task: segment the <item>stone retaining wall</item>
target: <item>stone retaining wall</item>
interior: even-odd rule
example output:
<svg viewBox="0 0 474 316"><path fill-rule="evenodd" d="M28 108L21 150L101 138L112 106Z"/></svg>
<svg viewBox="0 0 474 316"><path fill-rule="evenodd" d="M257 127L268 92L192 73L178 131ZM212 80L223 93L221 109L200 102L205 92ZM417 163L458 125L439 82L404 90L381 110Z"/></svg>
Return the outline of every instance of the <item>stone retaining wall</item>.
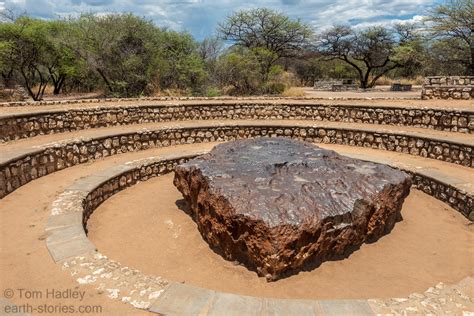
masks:
<svg viewBox="0 0 474 316"><path fill-rule="evenodd" d="M82 99L60 100L27 101L5 102L0 102L0 107L36 106L48 105L75 104L79 104L83 103L88 104L106 102L125 102L158 101L183 101L222 100L230 101L253 100L266 100L270 101L279 100L323 100L328 99L323 97L315 97L307 96L295 97L273 96L262 96L240 97L227 96L213 97L175 97L170 96L166 97L150 97L128 98L110 98ZM395 100L400 98L392 97L333 97L332 100L359 100L363 99L380 100ZM420 99L418 98L412 98L413 99ZM404 99L407 100L411 98Z"/></svg>
<svg viewBox="0 0 474 316"><path fill-rule="evenodd" d="M115 194L126 188L134 185L141 181L146 181L154 177L166 174L172 172L177 165L184 163L197 156L195 155L181 157L156 161L142 164L130 169L107 180L88 194L83 201L83 227L87 233L87 222L90 216L98 206L110 197Z"/></svg>
<svg viewBox="0 0 474 316"><path fill-rule="evenodd" d="M140 181L145 181L151 178L165 174L173 171L175 166L195 157L195 155L169 159L165 159L138 166L130 170L125 171L121 174L115 176L102 184L88 194L83 203L83 225L86 230L87 222L90 216L97 207L111 196L126 188L134 185ZM413 186L422 191L449 205L460 212L466 217L471 217L470 212L474 212L474 197L471 196L447 184L421 174L418 174L408 170L402 170L409 173L413 176Z"/></svg>
<svg viewBox="0 0 474 316"><path fill-rule="evenodd" d="M352 106L345 105L297 104L279 104L237 103L235 104L225 104L207 105L203 104L189 105L156 105L103 107L86 109L59 110L27 114L6 115L0 116L0 142L8 141L40 135L111 126L158 122L193 120L222 120L255 119L268 120L275 119L329 121L351 122L372 124L410 126L455 132L474 133L474 112L449 110L421 109L415 109L392 107Z"/></svg>
<svg viewBox="0 0 474 316"><path fill-rule="evenodd" d="M169 281L159 276L146 275L135 269L127 267L100 254L85 235L83 230L79 231L70 228L80 226L86 227L89 216L101 203L114 194L141 181L173 171L175 166L196 156L193 154L188 156L155 157L111 167L99 173L99 177L95 174L77 181L61 195L71 192L77 193L76 197L63 202L62 207L68 213L70 209L70 202L81 207L75 208L75 214L50 215L46 229L49 235L46 240L47 247L56 263L60 261L64 270L68 270L80 284L92 284L100 290L114 291L115 295L109 297L132 305L137 308L147 310L161 315L172 312L182 314L196 314L200 311L209 311L210 306L219 301L219 297L226 297L226 303L217 314L223 314L231 306L245 314L260 310L264 306L293 315L323 310L328 315L339 315L343 311L354 311L362 315L374 315L378 312L389 313L395 311L405 314L408 310L426 313L451 311L455 306L464 310L470 299L456 288L452 295L439 295L443 287L441 283L427 290L424 295L418 294L410 295L409 299L365 300L335 300L329 301L307 300L264 299L256 297L242 296L193 287ZM429 184L430 189L427 193L436 195L442 201L448 197L445 193L452 190L441 181L434 186ZM414 185L419 188L425 185L425 176L415 174ZM448 195L461 199L466 198L472 207L472 197L467 197L461 192ZM447 297L451 305L436 303ZM83 240L88 247L80 244L77 240ZM85 214L82 218L78 216L69 216ZM452 203L453 197L446 200ZM420 306L429 307L421 310ZM406 306L401 307L400 301Z"/></svg>
<svg viewBox="0 0 474 316"><path fill-rule="evenodd" d="M435 77L426 77L423 85L422 92L422 99L461 99L468 100L474 98L474 76L452 76L448 77L444 76L439 76Z"/></svg>
<svg viewBox="0 0 474 316"><path fill-rule="evenodd" d="M474 196L470 195L463 191L453 186L428 176L414 173L407 170L403 170L413 175L413 186L431 196L447 204L461 213L471 221L474 221Z"/></svg>
<svg viewBox="0 0 474 316"><path fill-rule="evenodd" d="M32 180L59 170L82 163L112 155L158 147L163 147L189 143L228 141L240 138L244 138L264 136L279 136L290 137L317 143L328 143L372 148L405 153L459 164L470 167L474 167L472 146L446 142L409 135L400 135L387 132L378 132L305 126L261 126L244 125L240 126L216 126L160 129L152 131L140 131L135 133L112 135L90 140L78 140L68 143L58 143L42 149L38 149L15 158L0 163L0 198Z"/></svg>

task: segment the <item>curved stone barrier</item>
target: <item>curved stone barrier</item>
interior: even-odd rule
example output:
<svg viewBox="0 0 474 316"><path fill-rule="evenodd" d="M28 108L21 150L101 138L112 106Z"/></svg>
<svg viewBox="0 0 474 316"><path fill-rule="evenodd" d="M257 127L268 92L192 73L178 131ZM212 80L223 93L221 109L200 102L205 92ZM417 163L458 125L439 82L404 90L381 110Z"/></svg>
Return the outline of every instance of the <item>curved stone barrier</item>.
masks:
<svg viewBox="0 0 474 316"><path fill-rule="evenodd" d="M149 97L127 98L103 98L81 99L60 100L24 101L2 102L0 103L0 107L10 107L33 106L53 105L76 104L86 104L106 102L132 102L155 101L190 101L227 100L235 101L236 100L317 100L398 100L402 98L398 97L333 97L329 98L323 97L315 97L307 96L295 97L273 96L262 96L240 97L227 96L213 97L179 97L168 96L164 97ZM403 100L420 100L420 97L404 97Z"/></svg>
<svg viewBox="0 0 474 316"><path fill-rule="evenodd" d="M142 130L129 133L118 133L90 139L74 139L46 145L20 152L10 152L5 154L0 161L0 197L3 197L17 188L34 179L68 167L111 155L142 150L150 148L163 147L189 143L196 143L222 141L263 136L281 136L294 138L316 143L326 143L366 147L405 153L459 164L473 168L473 152L474 144L465 144L453 142L448 139L440 140L407 133L394 133L388 130L366 129L344 129L327 126L300 124L277 125L249 123L245 124L177 127L169 128L164 127L152 130ZM472 209L472 199L461 200L453 193L453 201L448 204L468 217L466 207Z"/></svg>
<svg viewBox="0 0 474 316"><path fill-rule="evenodd" d="M138 308L165 315L199 315L203 310L212 315L222 315L230 306L232 311L247 315L300 315L301 313L313 315L338 315L345 311L357 312L364 315L376 314L377 300L336 300L332 301L271 299L230 294L191 286L166 280L158 276L148 276L136 270L124 266L97 252L94 246L86 236L87 221L94 210L103 202L114 194L141 181L172 172L175 166L203 153L194 152L186 155L171 155L147 158L112 167L77 181L67 188L53 203L51 213L45 229L49 235L46 240L47 247L53 259L71 272L80 284L97 284L99 290L107 291L109 297L129 303ZM437 174L430 174L430 170L419 173L412 168L404 168L403 170L414 174L414 186L448 203L450 198L448 192L459 191Z"/></svg>
<svg viewBox="0 0 474 316"><path fill-rule="evenodd" d="M3 142L40 135L103 127L158 122L194 120L230 120L247 119L270 120L275 119L323 121L408 126L463 133L474 133L474 111L383 106L343 105L327 105L314 103L264 103L237 102L233 103L213 103L162 105L125 105L63 110L37 111L30 113L0 115L0 142Z"/></svg>

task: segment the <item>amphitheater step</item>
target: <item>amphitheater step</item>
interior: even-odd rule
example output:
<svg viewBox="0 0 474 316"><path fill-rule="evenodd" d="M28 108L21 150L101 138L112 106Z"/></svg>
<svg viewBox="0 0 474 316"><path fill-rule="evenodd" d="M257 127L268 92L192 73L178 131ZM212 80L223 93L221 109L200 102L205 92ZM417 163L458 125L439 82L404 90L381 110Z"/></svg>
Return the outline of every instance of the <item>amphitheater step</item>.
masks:
<svg viewBox="0 0 474 316"><path fill-rule="evenodd" d="M473 151L474 139L466 134L443 132L413 128L383 127L365 124L301 121L234 121L225 123L217 122L191 122L129 126L119 128L117 127L84 131L68 134L49 135L7 143L0 146L2 153L0 160L0 198L31 180L76 164L83 163L110 155L131 151L136 151L149 148L196 142L224 141L239 138L265 136L282 136L296 138L319 143L333 143L403 152L474 167Z"/></svg>
<svg viewBox="0 0 474 316"><path fill-rule="evenodd" d="M149 105L145 104L122 106L106 106L90 108L76 108L41 111L3 113L0 107L0 142L33 137L40 135L117 126L128 126L132 125L157 122L197 120L203 121L210 120L228 121L233 120L307 120L317 122L327 121L366 124L374 124L390 126L403 126L462 133L474 133L474 110L470 109L437 109L422 107L400 106L333 104L306 103L290 102L263 103L244 101L246 102L162 104Z"/></svg>
<svg viewBox="0 0 474 316"><path fill-rule="evenodd" d="M242 126L266 126L297 127L309 127L339 130L358 131L363 131L381 134L410 135L420 138L436 139L442 142L454 143L464 145L474 146L474 139L471 134L456 133L413 127L352 123L303 120L234 120L230 121L222 120L216 120L194 121L190 121L151 123L140 124L99 128L55 134L37 136L33 138L17 140L12 142L0 143L0 149L7 151L27 147L34 148L43 147L50 144L69 142L75 139L82 139L99 138L124 134L152 131L169 128L185 128L215 126L227 126L231 127Z"/></svg>
<svg viewBox="0 0 474 316"><path fill-rule="evenodd" d="M170 98L158 100L135 99L129 100L124 99L110 100L99 99L91 100L73 100L71 103L66 100L58 101L24 102L0 103L0 114L29 113L62 110L105 108L113 108L121 106L171 105L201 105L240 104L305 104L335 105L378 107L395 107L411 109L433 109L466 111L472 111L472 100L459 100L454 103L443 100L429 100L429 101L417 99L409 100L405 99L375 98L318 98L304 97L300 98L262 97L214 98Z"/></svg>
<svg viewBox="0 0 474 316"><path fill-rule="evenodd" d="M218 292L199 288L179 283L170 283L152 304L149 310L162 315L243 315L299 315L303 312L308 315L371 315L375 314L367 300L345 300L315 301L266 299ZM131 166L144 170L143 164L147 165L162 161L166 159L176 160L181 155L169 155L160 157L137 160L123 168L119 164L99 173L103 176L107 175L111 178L116 178L126 172L133 172ZM98 177L92 176L78 180L82 182L92 178L90 187L81 189L90 189L95 186L95 190L101 190L102 194L108 197L107 189L102 190L97 186L103 181L102 177ZM370 160L370 156L365 153L358 153L359 157ZM385 162L388 160L379 157L375 160ZM76 270L73 275L81 275L80 271ZM102 200L100 195L95 195L97 199ZM192 156L192 152L187 152L188 156ZM392 157L392 162L399 159ZM112 187L105 182L104 186ZM346 154L351 152L349 147ZM99 266L94 269L102 270Z"/></svg>
<svg viewBox="0 0 474 316"><path fill-rule="evenodd" d="M3 199L0 205L0 211L4 215L0 224L5 232L8 227L15 227L16 234L24 236L21 241L14 239L6 245L0 249L2 258L7 258L5 263L10 265L9 271L13 274L21 274L31 278L31 273L38 273L27 268L36 265L40 266L48 271L52 271L47 279L37 281L32 285L40 288L45 288L54 284L55 286L72 287L75 281L67 277L61 270L60 266L56 267L46 262L49 256L43 242L38 242L38 237L31 228L31 223L42 230L46 222L55 195L73 185L77 181L83 181L87 177L93 177L97 174L103 175L95 179L96 185L105 178L114 176L119 170L128 170L130 163L137 164L144 159L155 156L172 155L188 155L210 149L216 143L186 145L155 149L107 157L96 161L92 164L85 164L72 167L31 182ZM324 146L342 153L357 155L361 158L383 159L388 162L395 163L417 171L423 168L430 168L444 175L465 181L473 175L473 169L440 161L413 156L405 154L358 147L340 146L325 144ZM288 316L294 311L313 310L316 315L323 310L321 304L317 309L313 305L285 302L281 305L271 300L266 300L261 303L262 310L270 311L287 311ZM87 269L88 276L100 269L100 258L89 262L87 258L77 262L77 269ZM24 256L22 265L14 265L10 264L13 259L10 254L19 250L23 252L28 251L32 255ZM55 222L50 220L51 229L71 226L70 220L80 220L81 216L74 219L68 219L64 218ZM228 296L223 296L217 306L211 305L215 310L228 303ZM77 274L73 277L81 280L81 282L93 282L93 278L82 278ZM336 310L343 307L327 303L326 308ZM18 223L13 214L20 211L23 217ZM98 295L90 292L90 296L94 295L104 300L104 294ZM142 283L141 278L135 283L127 283L132 285ZM139 302L133 302L138 306L146 306ZM33 246L25 247L24 243L29 243ZM91 189L91 185L81 189ZM366 308L363 303L359 308ZM149 295L155 297L154 291ZM114 273L121 269L116 269Z"/></svg>

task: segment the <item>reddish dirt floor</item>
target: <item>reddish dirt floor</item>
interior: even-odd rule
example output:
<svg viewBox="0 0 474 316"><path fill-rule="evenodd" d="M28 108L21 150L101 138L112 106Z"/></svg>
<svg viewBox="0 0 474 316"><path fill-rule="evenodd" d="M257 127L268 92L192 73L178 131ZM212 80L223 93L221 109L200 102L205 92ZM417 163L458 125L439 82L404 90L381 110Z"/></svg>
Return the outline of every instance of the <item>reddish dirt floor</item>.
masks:
<svg viewBox="0 0 474 316"><path fill-rule="evenodd" d="M468 220L441 202L419 191L413 189L404 204L402 212L404 220L398 223L390 234L383 237L375 243L364 245L345 260L325 262L317 269L274 282L269 283L244 267L225 260L211 250L201 237L192 219L175 205L182 197L172 184L173 175L169 174L141 183L110 198L96 210L89 222L89 237L103 254L128 266L136 268L147 274L159 275L172 280L222 291L255 296L315 299L403 297L415 292L421 292L439 282L454 283L474 273L474 225L469 225Z"/></svg>

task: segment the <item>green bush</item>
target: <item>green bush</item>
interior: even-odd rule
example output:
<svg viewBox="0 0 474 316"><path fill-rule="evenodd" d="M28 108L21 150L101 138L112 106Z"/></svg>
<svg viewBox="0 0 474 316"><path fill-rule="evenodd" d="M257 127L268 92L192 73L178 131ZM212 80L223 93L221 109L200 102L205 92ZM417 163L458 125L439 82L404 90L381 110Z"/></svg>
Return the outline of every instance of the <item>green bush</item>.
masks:
<svg viewBox="0 0 474 316"><path fill-rule="evenodd" d="M267 94L282 94L286 89L287 88L285 84L278 82L273 82L275 83L270 83L264 86L264 93Z"/></svg>
<svg viewBox="0 0 474 316"><path fill-rule="evenodd" d="M211 87L206 90L205 95L207 97L215 97L220 96L222 95L220 90L218 88L214 87Z"/></svg>

